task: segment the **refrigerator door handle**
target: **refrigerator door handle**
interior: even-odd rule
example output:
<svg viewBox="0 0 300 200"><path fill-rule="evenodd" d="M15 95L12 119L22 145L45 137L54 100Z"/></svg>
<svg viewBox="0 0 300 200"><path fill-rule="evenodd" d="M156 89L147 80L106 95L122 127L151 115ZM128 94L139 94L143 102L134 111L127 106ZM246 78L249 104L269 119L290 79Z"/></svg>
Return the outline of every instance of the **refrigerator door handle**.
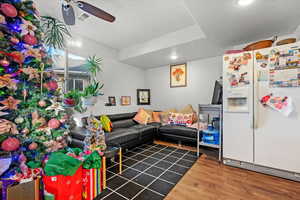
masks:
<svg viewBox="0 0 300 200"><path fill-rule="evenodd" d="M253 129L257 129L258 127L258 102L259 96L258 98L259 91L258 93L259 89L258 76L259 76L258 71L256 67L256 62L254 62L253 65L253 106L252 110L253 112L251 117L252 121L252 127Z"/></svg>

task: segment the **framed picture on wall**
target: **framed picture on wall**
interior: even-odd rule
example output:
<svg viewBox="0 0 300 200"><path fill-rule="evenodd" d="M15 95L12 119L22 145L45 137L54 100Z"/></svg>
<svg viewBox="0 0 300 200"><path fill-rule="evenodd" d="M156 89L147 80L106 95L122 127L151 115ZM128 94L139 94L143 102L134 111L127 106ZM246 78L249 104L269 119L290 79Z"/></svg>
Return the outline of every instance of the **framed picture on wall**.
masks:
<svg viewBox="0 0 300 200"><path fill-rule="evenodd" d="M108 97L109 103L111 106L116 106L116 100L115 96L110 96Z"/></svg>
<svg viewBox="0 0 300 200"><path fill-rule="evenodd" d="M129 96L121 96L121 105L123 106L127 106L131 105L131 97Z"/></svg>
<svg viewBox="0 0 300 200"><path fill-rule="evenodd" d="M137 105L150 105L151 101L150 103L150 89L137 89Z"/></svg>
<svg viewBox="0 0 300 200"><path fill-rule="evenodd" d="M180 87L186 87L187 85L187 66L185 62L184 64L170 65L170 86L171 88Z"/></svg>

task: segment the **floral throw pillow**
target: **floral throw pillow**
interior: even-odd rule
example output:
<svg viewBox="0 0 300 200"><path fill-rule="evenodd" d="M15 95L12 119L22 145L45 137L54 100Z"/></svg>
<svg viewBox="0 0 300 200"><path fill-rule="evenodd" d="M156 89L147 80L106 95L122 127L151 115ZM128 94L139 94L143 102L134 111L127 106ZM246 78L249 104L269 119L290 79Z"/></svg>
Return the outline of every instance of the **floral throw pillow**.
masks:
<svg viewBox="0 0 300 200"><path fill-rule="evenodd" d="M193 115L192 113L188 114L176 113L170 113L169 116L168 124L173 125L177 125L188 126L192 124L193 122Z"/></svg>

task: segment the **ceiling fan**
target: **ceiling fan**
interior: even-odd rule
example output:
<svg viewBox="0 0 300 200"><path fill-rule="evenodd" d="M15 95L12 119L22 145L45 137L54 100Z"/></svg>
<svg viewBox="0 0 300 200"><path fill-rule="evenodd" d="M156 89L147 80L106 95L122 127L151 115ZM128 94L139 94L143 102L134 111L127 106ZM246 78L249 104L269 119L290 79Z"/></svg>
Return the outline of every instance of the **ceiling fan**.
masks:
<svg viewBox="0 0 300 200"><path fill-rule="evenodd" d="M66 24L69 25L75 25L75 14L73 6L75 6L87 13L88 13L94 16L109 22L113 22L115 21L115 17L101 9L94 6L86 2L74 0L63 0L62 6L62 10L63 18Z"/></svg>

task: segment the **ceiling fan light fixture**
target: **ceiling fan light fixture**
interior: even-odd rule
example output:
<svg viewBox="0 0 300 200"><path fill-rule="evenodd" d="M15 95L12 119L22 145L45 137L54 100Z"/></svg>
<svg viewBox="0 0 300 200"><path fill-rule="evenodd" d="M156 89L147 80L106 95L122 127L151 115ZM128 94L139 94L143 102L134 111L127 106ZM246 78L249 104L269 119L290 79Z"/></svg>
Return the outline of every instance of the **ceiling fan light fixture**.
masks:
<svg viewBox="0 0 300 200"><path fill-rule="evenodd" d="M253 3L255 0L238 0L238 4L239 6L243 6L244 7L249 5Z"/></svg>
<svg viewBox="0 0 300 200"><path fill-rule="evenodd" d="M84 21L91 16L87 15L89 14L83 13L78 17L79 20Z"/></svg>
<svg viewBox="0 0 300 200"><path fill-rule="evenodd" d="M173 60L177 60L178 58L178 56L176 55L171 55L171 59Z"/></svg>

